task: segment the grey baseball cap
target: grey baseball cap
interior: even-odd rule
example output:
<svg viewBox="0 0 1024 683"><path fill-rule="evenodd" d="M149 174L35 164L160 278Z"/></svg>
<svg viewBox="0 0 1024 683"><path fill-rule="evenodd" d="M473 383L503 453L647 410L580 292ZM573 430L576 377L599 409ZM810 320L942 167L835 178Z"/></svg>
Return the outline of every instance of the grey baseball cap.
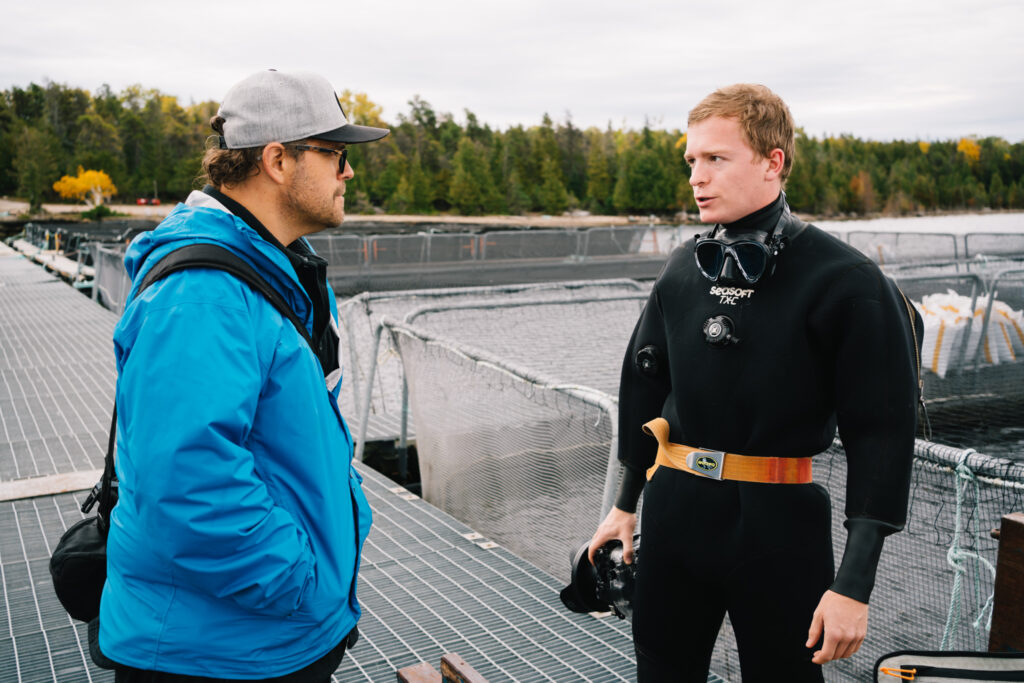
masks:
<svg viewBox="0 0 1024 683"><path fill-rule="evenodd" d="M389 134L388 129L351 124L345 115L332 85L322 76L307 72L286 73L274 70L267 70L253 74L233 86L224 97L218 115L224 119L222 147L237 149L261 146L273 142L288 142L309 138L314 138L343 143L360 143L378 140Z"/></svg>

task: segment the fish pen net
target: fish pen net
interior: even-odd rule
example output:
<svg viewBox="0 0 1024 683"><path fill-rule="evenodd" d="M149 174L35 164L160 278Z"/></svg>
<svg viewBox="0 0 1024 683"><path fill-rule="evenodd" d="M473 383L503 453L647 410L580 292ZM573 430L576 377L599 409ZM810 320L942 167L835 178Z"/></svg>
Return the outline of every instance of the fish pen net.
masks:
<svg viewBox="0 0 1024 683"><path fill-rule="evenodd" d="M1024 458L1024 426L1020 423L1024 408L1024 261L996 259L935 265L917 265L887 270L922 315L925 325L921 356L922 376L932 441L962 448L977 448L989 455Z"/></svg>
<svg viewBox="0 0 1024 683"><path fill-rule="evenodd" d="M487 540L505 547L556 577L567 579L568 548L576 548L593 532L600 514L601 493L609 466L616 412L612 400L599 393L561 385L534 373L513 369L504 361L408 328L396 327L392 335L408 374L416 380L410 384L410 400L416 426L423 499L470 525Z"/></svg>
<svg viewBox="0 0 1024 683"><path fill-rule="evenodd" d="M547 299L572 301L604 295L619 296L646 292L650 287L632 280L614 279L587 281L421 290L373 293L365 293L339 302L339 322L345 344L345 380L342 386L341 408L355 434L359 432L361 412L366 408L367 418L366 432L368 440L395 439L400 435L403 403L402 392L403 374L399 357L387 346L374 350L374 337L380 321L386 316L399 320L418 309L441 306L477 306L491 308L498 304L525 300L542 301ZM453 337L460 338L469 326L457 322ZM414 420L407 425L410 434L415 430ZM372 389L367 396L367 384Z"/></svg>
<svg viewBox="0 0 1024 683"><path fill-rule="evenodd" d="M908 515L904 530L886 539L871 599L867 639L854 657L825 665L826 681L871 681L874 662L885 653L905 649L986 651L998 543L989 532L999 527L1002 515L1024 508L1024 465L1014 461L918 440L913 464ZM828 451L814 458L814 480L828 489L833 505L832 534L837 568L845 546L844 509L846 494L846 463L841 444L837 441ZM713 656L711 670L730 681L741 681L735 638L727 618Z"/></svg>
<svg viewBox="0 0 1024 683"><path fill-rule="evenodd" d="M109 310L113 311L119 315L123 312L132 283L127 274L124 264L124 249L120 247L102 246L97 244L90 247L95 267L95 273L93 281L93 299Z"/></svg>

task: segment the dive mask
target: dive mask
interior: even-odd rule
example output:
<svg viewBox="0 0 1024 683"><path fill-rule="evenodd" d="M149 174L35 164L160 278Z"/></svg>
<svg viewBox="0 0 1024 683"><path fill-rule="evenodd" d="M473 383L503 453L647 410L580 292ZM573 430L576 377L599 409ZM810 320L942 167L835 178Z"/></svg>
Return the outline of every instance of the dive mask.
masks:
<svg viewBox="0 0 1024 683"><path fill-rule="evenodd" d="M714 237L717 227L711 231L707 237L698 237L695 242L694 253L696 263L702 275L712 282L717 282L722 275L728 258L732 258L744 280L750 284L756 283L766 274L770 275L774 268L774 260L785 245L785 240L781 235L780 226L789 211L783 211L779 220L769 233L763 242L755 239L745 239L729 242L722 241Z"/></svg>

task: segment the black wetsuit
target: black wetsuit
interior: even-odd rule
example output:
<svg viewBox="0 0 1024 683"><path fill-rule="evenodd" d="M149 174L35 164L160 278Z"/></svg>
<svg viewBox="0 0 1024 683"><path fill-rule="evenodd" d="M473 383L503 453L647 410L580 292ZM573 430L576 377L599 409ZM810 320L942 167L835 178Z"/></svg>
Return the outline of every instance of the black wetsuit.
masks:
<svg viewBox="0 0 1024 683"><path fill-rule="evenodd" d="M668 421L672 443L757 456L799 457L819 454L830 446L838 426L848 460L846 523L849 536L840 571L834 575L830 524L831 504L826 490L818 484L766 484L711 480L662 466L646 486L641 529L643 537L633 622L640 680L705 681L717 632L727 610L735 630L744 681L821 681L821 668L810 661L814 649L804 647L814 608L827 589L867 603L885 535L901 529L905 519L918 399L916 344L924 328L915 311L916 339L907 306L897 288L860 252L791 215L782 194L774 203L732 225L715 227L719 236L763 235L778 225L787 240L772 273L755 284L711 282L695 266L692 240L671 255L636 326L624 362L620 390L620 459L626 469L616 506L632 512L658 448L655 440L641 432L641 425L659 415ZM707 343L702 327L706 319L721 314L732 319L739 342L722 347ZM641 369L635 356L648 345L657 349L657 370Z"/></svg>

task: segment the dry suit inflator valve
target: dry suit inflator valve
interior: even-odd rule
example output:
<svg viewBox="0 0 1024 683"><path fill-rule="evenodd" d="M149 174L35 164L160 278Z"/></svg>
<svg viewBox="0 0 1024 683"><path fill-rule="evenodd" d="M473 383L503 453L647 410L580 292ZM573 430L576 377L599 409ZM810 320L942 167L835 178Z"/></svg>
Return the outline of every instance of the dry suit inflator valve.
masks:
<svg viewBox="0 0 1024 683"><path fill-rule="evenodd" d="M735 324L729 316L721 315L709 317L703 324L702 330L706 341L711 345L724 347L730 344L738 343L739 339L735 334Z"/></svg>
<svg viewBox="0 0 1024 683"><path fill-rule="evenodd" d="M636 569L639 558L640 534L633 537L634 559L632 564L624 563L622 542L616 540L610 541L595 551L593 566L588 559L589 544L585 543L575 554L573 558L570 584L560 592L562 603L572 611L582 613L613 611L620 619L632 617Z"/></svg>
<svg viewBox="0 0 1024 683"><path fill-rule="evenodd" d="M634 361L634 365L638 372L649 377L654 377L658 376L661 366L659 358L660 354L656 346L648 345L640 349L636 354Z"/></svg>

